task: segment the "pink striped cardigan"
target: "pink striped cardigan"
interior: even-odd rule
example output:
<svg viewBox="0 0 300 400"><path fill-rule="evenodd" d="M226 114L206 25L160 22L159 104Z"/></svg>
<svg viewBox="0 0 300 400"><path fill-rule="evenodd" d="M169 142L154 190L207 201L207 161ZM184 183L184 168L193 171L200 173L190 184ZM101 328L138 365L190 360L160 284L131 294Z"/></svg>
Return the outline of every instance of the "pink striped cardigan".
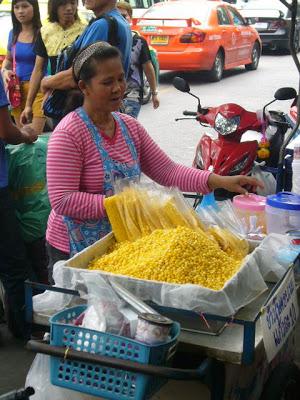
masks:
<svg viewBox="0 0 300 400"><path fill-rule="evenodd" d="M103 203L103 169L99 154L88 130L83 122L75 112L71 112L62 120L53 133L49 143L47 159L47 179L49 196L52 209L48 222L46 237L48 242L54 247L69 254L69 242L66 228L62 219L62 215L80 219L101 219L105 214ZM178 187L181 191L208 193L209 189L207 182L210 172L202 171L177 164L170 159L157 145L138 121L131 117L123 114L119 114L125 123L136 147L142 172L161 185ZM103 135L105 148L112 159L122 162L130 162L132 157L121 133L120 126L116 124L115 136L111 139Z"/></svg>

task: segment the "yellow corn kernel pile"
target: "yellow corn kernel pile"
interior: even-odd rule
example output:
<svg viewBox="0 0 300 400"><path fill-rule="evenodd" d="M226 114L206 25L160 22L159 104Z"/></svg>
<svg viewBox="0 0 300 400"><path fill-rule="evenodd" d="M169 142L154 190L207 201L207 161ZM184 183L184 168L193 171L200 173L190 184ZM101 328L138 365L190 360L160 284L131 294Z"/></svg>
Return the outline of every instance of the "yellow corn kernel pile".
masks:
<svg viewBox="0 0 300 400"><path fill-rule="evenodd" d="M220 290L229 279L234 275L241 265L241 260L237 260L231 257L221 250L217 243L200 230L194 230L190 228L180 226L176 228L155 230L150 234L139 239L134 242L125 242L116 244L115 250L110 253L105 255L90 262L89 269L106 271L107 272L129 276L142 279L159 281L180 284L195 284L215 290Z"/></svg>
<svg viewBox="0 0 300 400"><path fill-rule="evenodd" d="M167 229L174 228L178 226L184 226L197 229L198 228L202 229L202 225L195 211L184 202L177 193L170 193L141 189L136 186L134 187L127 187L121 192L104 200L104 205L114 233L118 242L129 241L134 241L152 232L157 229Z"/></svg>

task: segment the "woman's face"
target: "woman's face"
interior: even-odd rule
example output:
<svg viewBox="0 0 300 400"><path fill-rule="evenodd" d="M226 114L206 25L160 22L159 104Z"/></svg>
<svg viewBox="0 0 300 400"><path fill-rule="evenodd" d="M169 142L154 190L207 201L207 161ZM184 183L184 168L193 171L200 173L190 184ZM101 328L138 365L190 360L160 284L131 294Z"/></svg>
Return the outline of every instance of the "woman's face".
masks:
<svg viewBox="0 0 300 400"><path fill-rule="evenodd" d="M126 86L125 76L120 57L116 57L99 62L96 68L96 75L87 83L79 80L79 86L84 95L84 102L89 104L89 107L96 110L109 113L119 109L125 92Z"/></svg>
<svg viewBox="0 0 300 400"><path fill-rule="evenodd" d="M78 4L76 0L71 0L63 4L62 4L58 7L57 11L57 15L59 23L60 24L64 26L65 25L69 25L74 23L75 19L75 15L77 10L77 6Z"/></svg>
<svg viewBox="0 0 300 400"><path fill-rule="evenodd" d="M33 6L27 1L23 0L16 3L13 8L16 19L22 24L27 24L31 23L34 15L34 11Z"/></svg>

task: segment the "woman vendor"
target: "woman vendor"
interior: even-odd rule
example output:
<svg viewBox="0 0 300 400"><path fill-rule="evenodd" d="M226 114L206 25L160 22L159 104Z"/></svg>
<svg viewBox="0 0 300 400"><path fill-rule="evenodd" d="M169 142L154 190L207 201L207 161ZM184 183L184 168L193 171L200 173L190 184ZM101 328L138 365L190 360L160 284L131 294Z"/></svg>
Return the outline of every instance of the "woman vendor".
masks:
<svg viewBox="0 0 300 400"><path fill-rule="evenodd" d="M120 51L106 42L96 42L82 50L75 59L73 65L73 74L80 90L78 96L73 99L73 110L64 117L53 132L48 148L47 169L48 190L52 209L49 219L46 238L49 257L49 274L52 278L52 266L57 260L66 259L108 233L111 229L103 204L104 198L113 194L113 185L115 178L139 176L142 172L159 184L170 187L178 187L181 191L207 193L217 188L222 188L234 192L245 193L244 185L261 186L255 178L240 176L219 176L208 171L203 171L177 164L168 157L151 138L143 126L136 119L116 111L120 108L126 86L125 75L122 65Z"/></svg>

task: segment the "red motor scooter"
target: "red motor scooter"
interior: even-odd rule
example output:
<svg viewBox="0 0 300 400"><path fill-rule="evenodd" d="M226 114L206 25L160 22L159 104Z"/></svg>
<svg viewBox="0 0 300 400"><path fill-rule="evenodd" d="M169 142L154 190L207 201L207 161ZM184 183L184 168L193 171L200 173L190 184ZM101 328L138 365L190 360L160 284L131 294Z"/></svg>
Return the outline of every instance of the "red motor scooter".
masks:
<svg viewBox="0 0 300 400"><path fill-rule="evenodd" d="M270 111L266 112L266 107L277 100L281 100L294 99L297 95L295 89L291 88L281 88L277 90L272 101L265 105L261 113L252 112L245 109L237 104L229 103L214 107L202 108L199 97L190 92L190 88L188 83L183 78L175 77L173 83L176 89L189 94L198 100L198 105L197 112L185 111L182 113L186 116L192 116L204 126L208 126L214 128L218 135L217 139L212 139L210 135L204 134L198 143L194 160L193 166L200 169L209 170L221 175L248 175L251 171L255 160L265 161L266 169L271 173L277 167L279 152L284 140L284 136L287 130L290 126L285 119L284 113L277 111ZM262 141L260 144L255 140L241 142L242 135L248 131L262 132ZM233 195L221 190L214 193L217 199L229 198ZM264 133L268 126L273 126L270 134ZM184 118L178 118L176 120L186 119Z"/></svg>

